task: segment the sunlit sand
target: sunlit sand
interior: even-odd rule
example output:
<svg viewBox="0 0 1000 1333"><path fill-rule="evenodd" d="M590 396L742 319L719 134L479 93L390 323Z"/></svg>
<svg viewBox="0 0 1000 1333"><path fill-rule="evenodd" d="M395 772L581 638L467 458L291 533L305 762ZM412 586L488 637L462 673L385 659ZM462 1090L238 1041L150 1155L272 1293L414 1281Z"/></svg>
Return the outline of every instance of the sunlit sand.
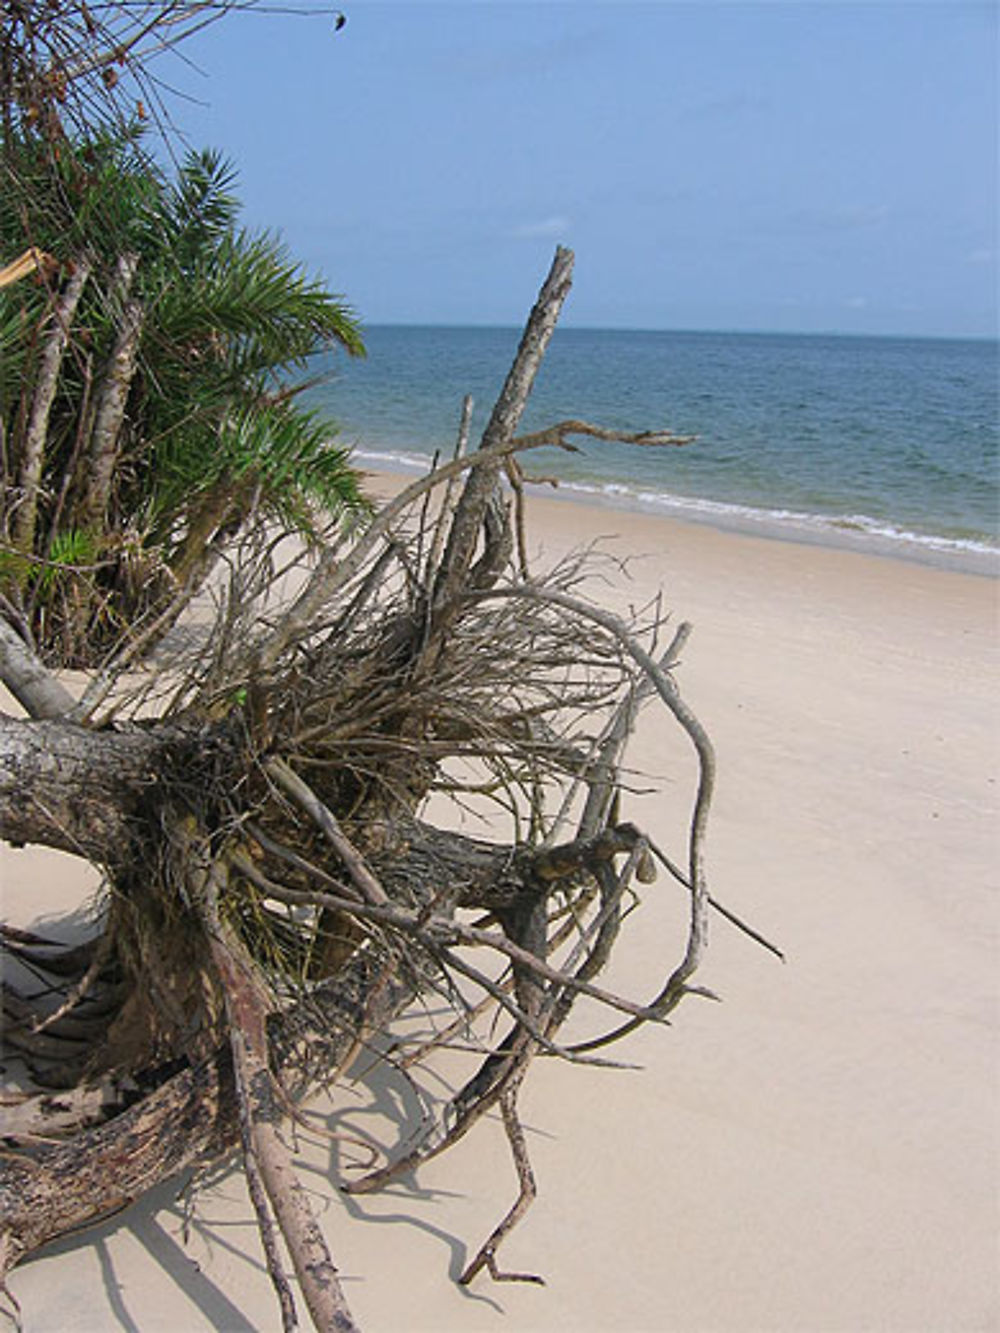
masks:
<svg viewBox="0 0 1000 1333"><path fill-rule="evenodd" d="M987 578L543 499L531 499L531 544L546 559L602 535L615 556L631 555L631 582L594 583L592 594L609 605L641 604L662 587L666 605L696 626L677 680L718 745L721 785L708 845L712 892L786 951L784 965L718 918L701 978L724 1002L689 999L668 1028L645 1028L617 1055L645 1066L642 1072L607 1072L539 1060L528 1080L523 1110L541 1196L504 1251L507 1266L543 1273L548 1286L455 1285L454 1278L513 1198L515 1183L501 1129L494 1121L385 1195L352 1200L338 1194L333 1166L351 1153L324 1140L301 1144L307 1185L330 1199L321 1216L354 1313L370 1333L421 1330L681 1330L685 1333L935 1332L1000 1326L996 1249L998 1230L997 864L997 585ZM11 1275L29 1332L270 1330L278 1317L241 1178L229 1172L196 1194L185 1236L185 1202L167 1187L96 1229L52 1247ZM622 812L672 846L690 803L690 758L666 717L647 711L634 750L637 789ZM25 924L72 905L83 891L72 862L2 848L5 913ZM614 968L633 994L653 993L680 941L671 935L676 890L662 879L650 888ZM391 1149L409 1096L402 1080L376 1068L356 1090L316 1106L319 1124L376 1131Z"/></svg>

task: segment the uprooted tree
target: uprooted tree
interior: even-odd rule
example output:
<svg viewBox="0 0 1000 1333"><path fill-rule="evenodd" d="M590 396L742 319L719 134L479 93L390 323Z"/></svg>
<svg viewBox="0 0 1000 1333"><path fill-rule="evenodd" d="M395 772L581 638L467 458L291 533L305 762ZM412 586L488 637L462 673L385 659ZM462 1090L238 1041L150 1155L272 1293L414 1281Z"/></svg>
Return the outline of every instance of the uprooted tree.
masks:
<svg viewBox="0 0 1000 1333"><path fill-rule="evenodd" d="M661 1023L696 986L710 905L702 851L715 769L708 736L679 695L673 673L688 627L670 633L656 606L630 624L583 596L586 554L538 575L529 568L522 518L523 452L583 435L657 447L679 442L666 432L631 435L574 421L518 436L518 421L571 280L572 254L559 249L478 448L466 452L467 409L454 456L402 491L365 523L333 526L322 550L289 552L289 538L269 525L245 533L213 584L211 606L178 627L153 664L92 673L77 697L47 673L9 623L0 629L0 674L29 717L0 716L0 836L60 849L96 865L104 878L103 911L95 936L65 949L25 931L3 929L5 961L39 983L4 987L4 1044L24 1061L28 1086L5 1099L0 1181L0 1275L52 1238L106 1215L187 1166L239 1153L286 1329L297 1325L281 1238L317 1329L353 1328L330 1254L295 1174L280 1127L312 1089L334 1085L362 1043L371 1043L419 994L440 997L454 1013L436 1040L462 1033L481 1042L479 1065L408 1151L341 1189L372 1191L449 1147L493 1107L501 1112L521 1183L517 1200L461 1276L502 1276L496 1249L533 1198L534 1183L517 1111L518 1089L536 1056L607 1063L603 1049L644 1023ZM677 862L623 817L624 751L641 705L662 704L691 741L699 763L687 846ZM691 899L687 922L651 998L629 999L598 983L636 891L660 870ZM469 837L440 811L473 798L494 802L503 841ZM563 1042L565 1020L582 998L610 1014L589 1039ZM506 1021L490 1027L475 1022L487 1007Z"/></svg>

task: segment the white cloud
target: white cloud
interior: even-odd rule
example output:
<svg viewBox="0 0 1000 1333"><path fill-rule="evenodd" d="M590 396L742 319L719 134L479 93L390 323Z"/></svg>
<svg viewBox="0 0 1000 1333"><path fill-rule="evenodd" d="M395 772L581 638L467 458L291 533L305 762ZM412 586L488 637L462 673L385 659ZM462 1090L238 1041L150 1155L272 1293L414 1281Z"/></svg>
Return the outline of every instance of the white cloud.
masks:
<svg viewBox="0 0 1000 1333"><path fill-rule="evenodd" d="M848 298L844 301L844 305L848 308L858 310L866 308L868 304L868 298L859 295Z"/></svg>
<svg viewBox="0 0 1000 1333"><path fill-rule="evenodd" d="M991 264L996 258L996 251L990 248L981 248L969 252L965 257L965 262L976 265Z"/></svg>
<svg viewBox="0 0 1000 1333"><path fill-rule="evenodd" d="M512 234L517 239L555 238L563 236L571 226L570 220L562 216L554 216L540 220L520 224L513 229Z"/></svg>

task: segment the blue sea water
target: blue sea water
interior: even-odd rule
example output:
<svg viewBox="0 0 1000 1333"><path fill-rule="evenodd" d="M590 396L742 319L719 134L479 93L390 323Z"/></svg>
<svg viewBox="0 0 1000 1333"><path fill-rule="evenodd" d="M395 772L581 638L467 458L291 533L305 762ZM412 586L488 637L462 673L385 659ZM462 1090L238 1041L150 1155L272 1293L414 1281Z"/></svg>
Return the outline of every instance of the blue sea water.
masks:
<svg viewBox="0 0 1000 1333"><path fill-rule="evenodd" d="M564 496L669 514L792 539L851 546L990 572L1000 567L1000 350L998 342L843 336L560 329L555 334L521 427L529 431L572 416L628 430L668 429L698 439L682 449L655 449L580 440L580 453L540 450L523 459L528 473L558 476ZM425 467L436 451L451 452L464 394L474 396L473 443L481 431L517 346L518 329L378 326L366 330L368 357L363 361L331 360L332 377L311 391L312 401L340 423L342 439L354 446L358 464L393 470Z"/></svg>

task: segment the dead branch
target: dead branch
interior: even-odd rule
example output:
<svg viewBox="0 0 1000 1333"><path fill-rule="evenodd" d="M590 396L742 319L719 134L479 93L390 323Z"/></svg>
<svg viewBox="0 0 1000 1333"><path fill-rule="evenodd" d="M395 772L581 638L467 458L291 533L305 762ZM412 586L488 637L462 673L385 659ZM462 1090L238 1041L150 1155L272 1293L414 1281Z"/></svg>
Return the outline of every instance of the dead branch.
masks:
<svg viewBox="0 0 1000 1333"><path fill-rule="evenodd" d="M28 716L37 719L49 719L64 716L73 708L75 701L69 691L48 672L28 645L4 617L0 615L0 678L24 709Z"/></svg>
<svg viewBox="0 0 1000 1333"><path fill-rule="evenodd" d="M460 1285L468 1285L485 1266L495 1281L511 1281L544 1284L544 1279L533 1274L500 1270L496 1262L496 1250L522 1218L537 1196L537 1188L528 1153L524 1133L516 1109L517 1088L506 1088L500 1099L504 1125L518 1177L519 1193L513 1206L484 1243L458 1279Z"/></svg>
<svg viewBox="0 0 1000 1333"><path fill-rule="evenodd" d="M226 888L224 866L210 862L192 888L210 937L210 949L224 992L244 1152L255 1184L262 1185L286 1242L308 1309L318 1330L334 1329L349 1333L355 1328L324 1238L276 1128L281 1117L269 1062L270 1052L267 1030L268 1005L259 972L230 928L219 917L219 891ZM266 1204L258 1189L255 1205L262 1227L269 1270L278 1295L285 1328L295 1328L294 1303L280 1262ZM203 848L199 856L211 855Z"/></svg>
<svg viewBox="0 0 1000 1333"><path fill-rule="evenodd" d="M678 447L694 443L698 436L680 436L667 431L628 432L611 428L606 428L578 419L568 419L536 432L518 437L515 442L520 451L548 446L572 451L576 448L568 442L571 435L584 436L606 442L619 442L645 447Z"/></svg>
<svg viewBox="0 0 1000 1333"><path fill-rule="evenodd" d="M316 1328L353 1328L330 1255L279 1133L300 1099L338 1083L346 1062L417 996L447 1008L436 1034L404 1059L409 1072L461 1030L477 1063L407 1151L343 1189L371 1192L445 1151L499 1105L518 1176L519 1196L461 1275L538 1281L500 1268L495 1255L536 1194L516 1098L536 1056L610 1065L592 1052L648 1023L664 1025L686 995L708 993L693 980L707 943L708 890L704 847L716 765L708 734L679 694L674 674L689 628L682 623L670 639L658 601L628 621L587 599L585 580L613 566L586 551L537 576L529 568L518 454L533 447L569 447L572 435L657 447L687 442L666 432L625 433L572 419L523 437L516 428L571 279L572 255L558 251L478 449L465 451L471 403L465 402L455 455L388 502L366 527L331 529L329 546L288 555L273 531L251 530L229 554L209 625L189 628L139 679L129 641L84 686L82 707L34 660L26 641L0 618L0 677L16 688L32 719L0 718L0 837L61 848L103 868L109 887L98 941L68 951L10 929L0 931L0 954L26 968L39 987L5 991L9 1045L28 1045L37 1085L65 1088L57 1101L31 1087L3 1104L7 1149L0 1159L0 1276L48 1240L115 1210L169 1175L240 1148L284 1327L297 1320L282 1242ZM641 710L659 702L694 747L699 770L686 846L678 864L621 814L630 796L625 751ZM663 980L645 1003L598 981L654 874L654 858L691 896L688 926L663 943ZM567 1046L560 1033L583 1006L600 1035ZM455 831L462 812L491 810L480 839ZM453 812L432 825L425 804L433 797ZM92 721L99 701L110 700L108 719ZM292 598L278 592L297 575Z"/></svg>

